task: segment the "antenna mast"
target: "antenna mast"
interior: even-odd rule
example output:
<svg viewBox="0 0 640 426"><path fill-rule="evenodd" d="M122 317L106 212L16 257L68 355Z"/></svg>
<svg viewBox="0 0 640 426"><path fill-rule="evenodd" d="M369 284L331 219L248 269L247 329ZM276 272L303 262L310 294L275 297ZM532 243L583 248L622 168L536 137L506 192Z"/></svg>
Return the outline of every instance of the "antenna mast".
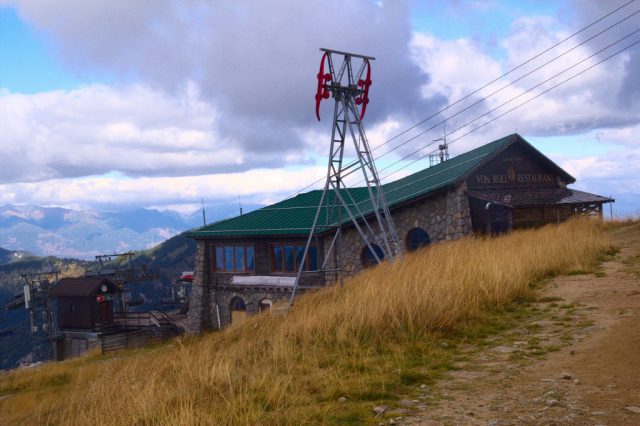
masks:
<svg viewBox="0 0 640 426"><path fill-rule="evenodd" d="M342 283L341 271L343 266L342 233L342 225L350 221L353 225L376 261L393 258L401 255L401 248L393 221L381 186L379 177L362 122L369 100L368 94L371 83L371 61L376 59L368 56L321 48L323 53L319 70L315 106L316 116L320 121L320 104L323 99L334 98L334 109L327 177L305 248L302 259L306 259L313 239L317 232L328 231L335 228L335 233L320 270L324 270L336 246L334 271L338 273ZM367 190L368 198L357 204L351 192L344 184L343 178L359 170L362 172ZM357 161L352 167L343 167L345 142L350 134L357 157ZM297 274L290 300L290 305L293 301L302 271L301 267ZM383 256L372 247L374 243L381 247ZM357 71L353 68L354 62L359 66ZM325 63L329 71L325 73Z"/></svg>
<svg viewBox="0 0 640 426"><path fill-rule="evenodd" d="M443 123L443 137L433 140L433 142L443 142L438 147L439 153L434 155L434 154L429 155L430 165L431 166L441 163L448 160L449 156L447 140L446 125L446 119Z"/></svg>

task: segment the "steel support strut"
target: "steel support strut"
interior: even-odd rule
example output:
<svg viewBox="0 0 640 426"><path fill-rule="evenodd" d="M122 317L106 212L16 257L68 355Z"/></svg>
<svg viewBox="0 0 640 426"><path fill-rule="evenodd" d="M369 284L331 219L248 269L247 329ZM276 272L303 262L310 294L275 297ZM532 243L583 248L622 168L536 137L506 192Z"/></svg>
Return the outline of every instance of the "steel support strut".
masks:
<svg viewBox="0 0 640 426"><path fill-rule="evenodd" d="M336 227L336 232L329 248L323 256L321 272L327 268L329 258L333 253L340 283L342 283L343 256L342 237L342 226L351 222L374 258L379 262L383 259L392 259L401 255L401 247L385 196L381 188L380 180L362 122L368 100L371 70L370 61L376 58L328 49L319 49L323 52L318 80L318 87L316 97L316 113L319 120L319 107L321 100L329 98L328 93L334 100L334 109L329 160L326 180L306 243L301 264L305 264L314 236ZM361 170L366 184L368 198L358 202L344 184L343 179L347 169L351 173ZM357 158L355 165L347 168L343 167L345 143L348 135L351 137ZM296 294L303 268L299 266L290 299L291 305ZM343 57L342 62L336 71L334 56ZM362 61L355 75L352 59ZM381 246L382 259L373 247L374 244ZM328 66L329 72L325 74L325 59ZM365 80L361 79L366 71ZM326 215L321 215L324 208ZM369 224L374 219L376 224Z"/></svg>

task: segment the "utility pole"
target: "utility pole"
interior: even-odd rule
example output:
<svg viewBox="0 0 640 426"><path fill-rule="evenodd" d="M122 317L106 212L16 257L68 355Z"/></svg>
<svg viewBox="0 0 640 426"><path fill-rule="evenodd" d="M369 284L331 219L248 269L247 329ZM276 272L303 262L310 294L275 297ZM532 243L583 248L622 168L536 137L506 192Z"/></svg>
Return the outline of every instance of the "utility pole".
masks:
<svg viewBox="0 0 640 426"><path fill-rule="evenodd" d="M48 272L24 274L22 273L24 305L29 314L33 339L33 362L48 360L53 359L53 353L52 340L58 333L57 327L49 293L50 289L57 283L60 270L52 270Z"/></svg>
<svg viewBox="0 0 640 426"><path fill-rule="evenodd" d="M84 272L86 277L105 276L115 283L121 290L118 310L122 313L127 312L127 305L125 297L126 292L129 296L133 289L132 286L138 283L152 281L159 279L159 273L149 273L144 265L141 270L134 268L132 261L135 254L134 252L117 253L97 255L95 257L98 267L94 270Z"/></svg>
<svg viewBox="0 0 640 426"><path fill-rule="evenodd" d="M610 220L612 223L614 219L613 216L613 203L611 202L609 203L610 209ZM609 198L611 199L612 197L610 194Z"/></svg>
<svg viewBox="0 0 640 426"><path fill-rule="evenodd" d="M330 148L326 181L307 241L302 259L306 259L313 239L317 232L327 231L335 228L335 233L330 247L320 270L324 270L333 251L335 248L335 270L339 275L340 283L343 265L342 224L351 222L374 258L378 263L384 258L389 260L401 255L401 247L385 196L381 188L380 180L362 122L369 100L368 94L371 83L371 63L375 58L363 55L322 48L323 53L319 70L315 106L316 116L320 121L320 102L333 96L334 104ZM357 172L362 172L367 190L368 198L366 202L356 203L351 193L344 183L344 177ZM342 166L346 139L352 140L358 160L348 167ZM293 302L303 268L299 268L289 303ZM383 257L373 248L373 243L381 248ZM329 69L325 74L325 64ZM357 72L353 65L358 65Z"/></svg>

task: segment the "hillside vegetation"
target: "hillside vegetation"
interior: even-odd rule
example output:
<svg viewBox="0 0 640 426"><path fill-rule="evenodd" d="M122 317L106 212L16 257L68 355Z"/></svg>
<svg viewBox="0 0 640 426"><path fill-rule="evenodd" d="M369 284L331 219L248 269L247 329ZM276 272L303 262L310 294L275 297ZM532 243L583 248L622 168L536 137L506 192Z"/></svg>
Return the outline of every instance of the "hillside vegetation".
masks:
<svg viewBox="0 0 640 426"><path fill-rule="evenodd" d="M437 245L406 256L400 261L382 264L346 281L344 287L327 288L303 295L286 315L264 314L225 331L192 338L185 338L144 350L126 352L107 357L95 353L80 359L0 375L0 423L19 424L275 424L378 423L370 409L381 403L391 403L452 367L452 357L462 342L495 331L520 300L531 298L535 286L547 277L557 274L594 269L599 257L610 248L603 227L594 221L581 220L530 231L522 231L494 239L468 239Z"/></svg>

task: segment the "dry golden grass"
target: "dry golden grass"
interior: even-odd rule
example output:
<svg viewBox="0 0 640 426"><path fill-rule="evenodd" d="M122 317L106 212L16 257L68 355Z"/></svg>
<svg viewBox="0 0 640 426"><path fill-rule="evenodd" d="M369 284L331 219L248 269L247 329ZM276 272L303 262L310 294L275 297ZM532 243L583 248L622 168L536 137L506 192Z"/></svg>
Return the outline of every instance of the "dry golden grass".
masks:
<svg viewBox="0 0 640 426"><path fill-rule="evenodd" d="M632 216L634 215L630 215L624 217L618 218L604 222L606 228L619 228L628 226L632 226L640 224L640 215Z"/></svg>
<svg viewBox="0 0 640 426"><path fill-rule="evenodd" d="M186 338L143 350L125 352L107 357L96 354L35 369L17 371L0 376L0 395L9 395L0 401L0 424L68 424L79 425L122 424L311 424L372 422L371 407L381 401L392 401L411 386L428 382L450 366L450 353L442 349L442 342L454 335L463 340L469 325L482 321L482 314L530 295L532 285L546 276L580 270L590 270L609 245L601 225L592 221L580 220L532 231L520 231L497 239L469 239L437 245L407 256L399 262L381 264L347 281L344 288L328 288L299 297L294 308L286 315L263 315L250 318L241 326L195 338ZM347 402L336 401L343 395Z"/></svg>

